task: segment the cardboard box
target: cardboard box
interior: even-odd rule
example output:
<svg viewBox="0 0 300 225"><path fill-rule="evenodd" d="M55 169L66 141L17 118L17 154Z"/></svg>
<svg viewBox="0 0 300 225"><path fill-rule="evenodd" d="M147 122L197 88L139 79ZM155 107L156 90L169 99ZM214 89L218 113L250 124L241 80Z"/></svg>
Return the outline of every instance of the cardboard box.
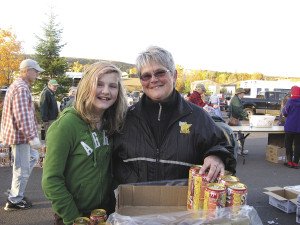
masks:
<svg viewBox="0 0 300 225"><path fill-rule="evenodd" d="M144 215L149 214L164 213L180 211L186 210L187 200L187 186L144 186L124 185L120 185L118 188L117 203L116 212L122 215L133 216Z"/></svg>
<svg viewBox="0 0 300 225"><path fill-rule="evenodd" d="M153 224L155 223L149 223L149 219L156 222L155 224L172 224L174 223L157 223L157 220L164 218L171 219L180 217L179 221L186 219L190 222L184 224L196 224L192 221L198 221L197 218L203 222L203 211L187 211L187 186L149 186L145 185L143 186L126 184L128 185L120 185L115 192L117 201L116 204L116 213L121 216L114 216L114 222L127 220L131 222L138 222L134 224ZM251 209L244 216L245 210L241 214L242 216L231 218L228 215L224 217L208 218L210 219L207 224L216 225L248 225L252 222L249 215L252 214L257 215L256 219L260 221L252 224L260 224L261 222L256 211L251 211Z"/></svg>
<svg viewBox="0 0 300 225"><path fill-rule="evenodd" d="M295 191L289 189L285 189L281 187L268 187L264 189L268 191L263 193L267 194L269 197L269 204L287 213L291 213L296 212L297 204L297 197L299 193Z"/></svg>
<svg viewBox="0 0 300 225"><path fill-rule="evenodd" d="M280 146L271 145L267 145L266 152L266 160L275 163L284 163L286 160L286 152L285 148L279 147Z"/></svg>

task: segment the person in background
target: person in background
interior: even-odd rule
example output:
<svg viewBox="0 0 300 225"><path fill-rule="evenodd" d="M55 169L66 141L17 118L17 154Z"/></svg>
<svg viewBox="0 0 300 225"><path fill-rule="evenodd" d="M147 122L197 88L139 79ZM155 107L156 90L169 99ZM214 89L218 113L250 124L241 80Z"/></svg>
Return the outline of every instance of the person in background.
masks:
<svg viewBox="0 0 300 225"><path fill-rule="evenodd" d="M189 101L201 107L204 107L206 104L204 100L203 101L204 94L205 96L206 89L204 85L200 83L197 83L193 91L188 98Z"/></svg>
<svg viewBox="0 0 300 225"><path fill-rule="evenodd" d="M241 124L241 120L243 120L248 118L248 114L247 113L244 109L241 99L244 97L245 91L243 88L237 88L235 94L230 101L229 110L229 117L231 117L231 116L239 120L239 122L238 126L242 125ZM244 154L244 155L248 154L248 150L243 150L243 153L242 151L242 147L244 140L244 136L243 134L239 132L237 138L239 143L239 147L238 154L240 155Z"/></svg>
<svg viewBox="0 0 300 225"><path fill-rule="evenodd" d="M120 130L127 110L127 103L124 89L121 80L122 72L112 64L99 62L91 65L84 73L85 74L79 83L76 97L74 107L70 107L64 110L61 115L51 126L48 130L46 141L47 152L43 169L42 184L42 188L46 197L52 202L52 208L55 213L55 224L72 224L77 217L84 216L89 216L92 210L101 208L106 210L108 214L113 212L115 206L112 183L111 160L112 153L111 149L110 136L115 132Z"/></svg>
<svg viewBox="0 0 300 225"><path fill-rule="evenodd" d="M63 98L60 106L60 110L61 112L66 108L72 106L73 106L73 102L74 102L77 90L77 87L70 87L69 89L68 96Z"/></svg>
<svg viewBox="0 0 300 225"><path fill-rule="evenodd" d="M287 102L290 97L290 93L286 95L285 96L282 100L281 103L281 107L280 114L278 120L278 124L276 125L280 126L284 126L286 118L284 117L286 116L284 116L282 111L285 106Z"/></svg>
<svg viewBox="0 0 300 225"><path fill-rule="evenodd" d="M30 90L30 86L34 83L37 78L39 73L44 71L38 64L37 62L31 59L25 59L20 64L20 75L10 86L7 91L4 101L1 122L2 141L4 145L9 145L11 146L14 159L12 171L12 180L11 187L7 201L3 210L11 211L9 210L17 210L28 209L32 207L32 203L25 197L25 190L32 170L39 158L39 154L37 150L42 146L38 136L37 121L35 117L35 109Z"/></svg>
<svg viewBox="0 0 300 225"><path fill-rule="evenodd" d="M210 104L213 108L215 112L214 112L216 115L217 116L221 118L222 118L222 113L220 107L220 100L218 95L216 94L212 94L210 97L209 102Z"/></svg>
<svg viewBox="0 0 300 225"><path fill-rule="evenodd" d="M282 111L283 115L287 118L284 125L285 135L285 143L287 162L285 165L289 167L298 169L299 167L300 149L300 87L294 85L291 89L291 95L285 106Z"/></svg>
<svg viewBox="0 0 300 225"><path fill-rule="evenodd" d="M187 102L188 101L191 94L189 91L187 94L184 94L184 98Z"/></svg>
<svg viewBox="0 0 300 225"><path fill-rule="evenodd" d="M44 88L41 94L40 99L40 109L43 125L46 133L49 127L57 117L58 115L58 109L57 102L55 97L55 93L57 89L59 84L58 83L55 79L51 79L48 83L47 87Z"/></svg>
<svg viewBox="0 0 300 225"><path fill-rule="evenodd" d="M232 146L234 151L233 150L235 159L237 158L237 154L239 149L239 144L235 135L232 129L226 122L223 118L218 116L216 113L215 109L211 106L207 105L206 104L203 108L212 118L216 124L218 126L221 128L227 140L228 144Z"/></svg>
<svg viewBox="0 0 300 225"><path fill-rule="evenodd" d="M203 109L185 100L175 88L177 73L172 55L166 50L162 48L153 46L149 48L138 56L136 63L139 78L144 91L144 95L136 104L129 108L122 131L114 135L113 144L114 153L113 158L113 167L115 179L119 183L130 183L179 179L188 178L189 168L193 165L203 164L200 173L203 174L208 170L208 181L212 180L220 174L224 175L225 169L235 172L236 161L233 155L232 147L229 146L223 132Z"/></svg>

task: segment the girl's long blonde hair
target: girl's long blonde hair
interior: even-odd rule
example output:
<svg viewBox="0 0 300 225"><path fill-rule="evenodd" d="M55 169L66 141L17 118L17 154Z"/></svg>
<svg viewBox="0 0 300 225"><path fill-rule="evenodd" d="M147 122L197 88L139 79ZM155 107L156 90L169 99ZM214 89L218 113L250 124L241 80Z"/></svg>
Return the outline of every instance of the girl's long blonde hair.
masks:
<svg viewBox="0 0 300 225"><path fill-rule="evenodd" d="M98 82L98 78L106 74L111 73L115 73L118 78L118 95L116 100L114 104L104 112L102 119L102 124L103 128L107 131L109 135L113 134L115 131L119 131L122 127L126 113L127 109L127 103L126 99L125 92L121 79L121 75L122 73L117 67L112 64L103 62L99 62L91 65L92 66L87 67L81 80L78 85L78 87L74 106L77 111L82 118L94 129L96 128L96 123L100 122L99 121L99 117L95 116L95 109L93 105L93 102L96 96L96 90Z"/></svg>

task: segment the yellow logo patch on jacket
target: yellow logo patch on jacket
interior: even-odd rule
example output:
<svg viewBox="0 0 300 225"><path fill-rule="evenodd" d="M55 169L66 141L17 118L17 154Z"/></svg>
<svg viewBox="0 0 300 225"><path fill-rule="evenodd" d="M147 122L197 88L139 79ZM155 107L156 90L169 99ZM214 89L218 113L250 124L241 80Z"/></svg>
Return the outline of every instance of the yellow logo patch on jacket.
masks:
<svg viewBox="0 0 300 225"><path fill-rule="evenodd" d="M188 122L183 122L179 121L180 131L180 133L187 134L191 133L190 132L190 127L193 125L191 124L186 123Z"/></svg>

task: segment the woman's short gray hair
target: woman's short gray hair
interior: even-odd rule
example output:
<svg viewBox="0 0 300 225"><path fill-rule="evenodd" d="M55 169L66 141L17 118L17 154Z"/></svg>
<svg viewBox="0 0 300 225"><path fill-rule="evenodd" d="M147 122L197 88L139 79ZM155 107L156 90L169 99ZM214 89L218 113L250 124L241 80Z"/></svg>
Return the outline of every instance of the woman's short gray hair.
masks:
<svg viewBox="0 0 300 225"><path fill-rule="evenodd" d="M141 75L141 71L144 66L151 63L155 62L159 64L160 64L166 68L171 71L172 74L174 74L176 69L172 54L166 50L160 47L155 46L151 46L143 52L140 53L136 60L136 64L137 70L139 76Z"/></svg>

